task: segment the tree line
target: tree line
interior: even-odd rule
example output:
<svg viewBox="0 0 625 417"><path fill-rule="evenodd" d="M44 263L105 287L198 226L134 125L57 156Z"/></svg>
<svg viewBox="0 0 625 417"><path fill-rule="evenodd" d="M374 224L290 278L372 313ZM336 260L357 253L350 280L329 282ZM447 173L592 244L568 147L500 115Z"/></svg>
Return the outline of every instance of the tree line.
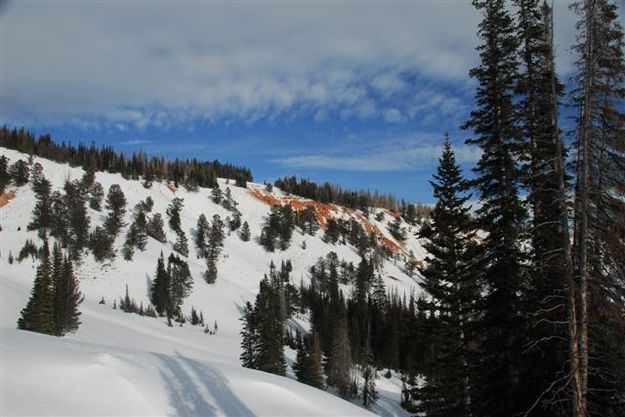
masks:
<svg viewBox="0 0 625 417"><path fill-rule="evenodd" d="M38 137L24 128L18 128L9 129L6 125L0 128L0 146L28 154L35 155L61 163L68 163L73 167L79 166L92 171L107 171L111 173L120 173L125 179L143 179L146 186L150 186L153 181L165 180L184 185L192 189L199 187L215 187L217 183L217 177L234 179L237 186L245 187L246 183L254 180L251 171L247 168L217 161L205 162L194 159L180 159L168 160L163 157L149 156L143 151L133 152L130 156L114 150L112 146L102 146L98 149L93 142L90 146L80 143L76 146L63 142L59 144L53 142L51 136L47 134Z"/></svg>
<svg viewBox="0 0 625 417"><path fill-rule="evenodd" d="M335 204L354 209L361 210L364 214L368 215L371 207L385 208L392 211L401 213L402 215L409 223L414 224L418 218L427 218L431 209L428 205L416 203L417 204L411 204L402 199L400 200L395 196L391 194L381 194L377 192L372 193L368 190L346 190L337 185L326 182L320 185L308 179L302 178L298 180L296 176L292 176L275 180L274 185L285 192L328 204Z"/></svg>

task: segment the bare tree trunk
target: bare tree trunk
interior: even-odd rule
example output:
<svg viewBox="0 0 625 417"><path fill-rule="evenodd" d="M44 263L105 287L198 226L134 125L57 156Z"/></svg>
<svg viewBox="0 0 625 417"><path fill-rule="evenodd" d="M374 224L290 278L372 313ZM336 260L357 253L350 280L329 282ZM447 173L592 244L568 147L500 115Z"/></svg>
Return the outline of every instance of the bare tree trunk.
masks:
<svg viewBox="0 0 625 417"><path fill-rule="evenodd" d="M551 73L551 120L553 127L556 152L555 168L558 181L558 203L561 216L560 223L562 240L563 260L563 271L564 287L566 291L566 306L568 318L569 350L570 369L573 385L571 406L572 406L573 417L585 417L584 394L584 388L580 365L580 354L578 346L578 317L576 297L576 285L574 275L568 213L566 198L567 188L565 179L564 156L563 144L560 137L559 118L557 98L557 83L555 75L555 58L553 52L553 4L547 17L545 16L549 48L549 65Z"/></svg>

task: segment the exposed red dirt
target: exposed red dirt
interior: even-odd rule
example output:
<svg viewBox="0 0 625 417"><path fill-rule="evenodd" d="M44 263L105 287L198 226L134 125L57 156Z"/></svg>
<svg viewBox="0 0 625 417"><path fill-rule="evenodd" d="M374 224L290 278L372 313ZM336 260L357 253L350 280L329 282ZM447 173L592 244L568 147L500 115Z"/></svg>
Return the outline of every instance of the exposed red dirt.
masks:
<svg viewBox="0 0 625 417"><path fill-rule="evenodd" d="M0 207L3 207L8 204L8 202L14 199L15 197L15 193L12 191L8 191L10 192L6 192L1 195L0 196Z"/></svg>
<svg viewBox="0 0 625 417"><path fill-rule="evenodd" d="M293 196L279 198L274 194L258 188L252 188L250 191L253 197L271 206L290 204L294 211L300 211L314 206L318 223L322 227L326 226L328 220L341 218L343 213L350 217L355 218L363 227L367 233L379 236L381 243L388 249L393 252L398 252L403 251L402 245L393 240L383 236L378 227L370 222L363 214L357 211L331 204L326 204L311 200ZM394 213L388 212L389 215L395 217Z"/></svg>

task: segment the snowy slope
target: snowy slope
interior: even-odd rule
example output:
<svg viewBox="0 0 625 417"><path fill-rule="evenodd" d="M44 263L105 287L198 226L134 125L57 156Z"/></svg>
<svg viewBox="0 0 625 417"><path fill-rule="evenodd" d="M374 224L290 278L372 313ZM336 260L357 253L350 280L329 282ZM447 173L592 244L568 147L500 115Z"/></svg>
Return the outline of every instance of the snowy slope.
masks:
<svg viewBox="0 0 625 417"><path fill-rule="evenodd" d="M295 283L308 280L307 270L317 259L334 250L340 258L357 264L359 257L350 245L327 245L321 238L322 230L313 237L295 232L291 246L285 252L267 253L256 241L270 207L250 192L263 186L250 184L247 189L229 186L240 211L252 230L252 240L243 243L235 233L226 238L224 250L218 265L219 277L214 285L207 285L201 277L205 269L204 261L196 259L191 233L200 214L204 213L209 220L217 213L224 219L231 213L210 201L210 188L191 193L180 187L175 193L164 184L155 183L148 191L137 181L124 180L121 175L98 172L96 178L106 192L111 184L120 184L127 200L127 223L131 218L131 208L149 195L154 201L153 213L160 212L166 220L165 209L174 197L183 197L182 226L189 239L190 254L188 261L195 282L192 294L185 300L183 311L188 315L192 306L201 311L209 325L217 321L219 329L216 335L206 335L199 326L167 327L162 320L129 314L110 308L113 301L123 295L127 284L131 298L149 305L149 289L160 251L167 257L172 250L174 235L165 224L168 242L164 245L150 238L145 252L136 251L132 262L124 261L120 253L113 262L99 264L88 254L76 268L85 300L81 306L83 323L77 333L60 339L16 330L15 325L21 309L25 306L34 277L35 266L30 260L10 265L7 260L10 251L15 257L28 237L37 242L36 233L25 231L35 203L34 195L29 186L13 188L16 197L0 209L0 245L2 384L1 415L310 415L364 415L368 412L331 395L290 380L242 368L239 363L241 306L256 295L259 281L268 270L269 263L290 259L294 268L292 276ZM406 275L401 261L386 261L383 275L388 286L406 294L419 290L417 280ZM81 178L82 170L35 157L55 189L61 189L65 180ZM381 401L375 412L384 415L403 415L397 404L399 382L394 379L380 381ZM418 240L410 233L404 251L412 250L419 260L425 255ZM107 213L90 210L92 228L101 224ZM28 157L15 151L0 148L11 162ZM387 222L393 219L387 215L385 223L371 220L388 239ZM120 249L125 237L125 228L114 245ZM225 180L219 180L222 190L228 186ZM275 190L276 197L284 197L280 190ZM294 353L287 350L287 356L294 360ZM103 296L106 305L97 303Z"/></svg>

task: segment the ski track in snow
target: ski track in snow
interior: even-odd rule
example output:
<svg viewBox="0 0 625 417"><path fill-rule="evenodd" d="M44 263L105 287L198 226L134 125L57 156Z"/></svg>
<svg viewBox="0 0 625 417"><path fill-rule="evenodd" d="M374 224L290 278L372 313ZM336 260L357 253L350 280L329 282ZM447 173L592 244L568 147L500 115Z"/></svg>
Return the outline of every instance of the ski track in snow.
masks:
<svg viewBox="0 0 625 417"><path fill-rule="evenodd" d="M325 244L322 230L313 237L294 232L291 246L285 251L267 253L256 241L270 207L253 197L249 191L219 180L222 190L229 186L244 220L248 221L253 236L249 242L242 242L236 233L227 236L219 263L217 283L209 285L203 281L204 261L196 258L191 232L201 212L210 220L217 213L223 220L231 213L210 200L210 189L202 188L193 194L180 187L175 193L156 181L151 189L145 189L139 181L124 180L119 174L99 172L95 176L106 192L111 184L120 184L127 200L126 224L115 242L118 253L114 261L99 264L88 254L75 269L85 298L80 308L82 325L76 333L61 338L16 330L16 321L30 294L36 266L30 259L10 265L7 260L10 251L15 258L28 237L39 243L35 232L26 231L35 201L30 185L13 189L16 197L0 210L0 355L0 416L50 415L85 416L340 416L371 415L370 410L384 417L409 416L399 405L401 383L395 374L389 379L378 376L379 402L368 411L341 398L296 382L290 369L286 378L240 367L241 307L248 301L253 301L260 281L273 261L279 267L281 261L290 259L293 265L292 280L295 285L309 280L307 269L319 258L334 250L340 258L358 264L359 258L352 246ZM203 313L206 322L211 328L216 320L220 328L216 335L206 335L201 328L190 325L167 327L163 319L148 318L112 309L113 300L119 300L128 284L130 296L146 307L149 303L149 288L161 250L168 257L176 236L168 228L165 210L175 196L185 199L181 224L189 240L189 265L194 281L193 292L184 302L183 313L189 314L192 306ZM164 245L150 238L144 252L136 251L132 262L124 261L119 249L123 244L134 206L148 196L155 200L152 213L162 213L168 242ZM411 291L420 292L417 279L408 277L397 262L385 261L383 276L388 288L409 296ZM52 182L53 190L61 189L66 179L79 179L83 169L34 157L44 167L44 175ZM405 247L421 259L426 255L417 239L410 233ZM89 210L92 228L103 223L108 212ZM291 324L307 331L310 326L306 316L295 316ZM0 147L11 163L29 156ZM388 238L387 224L391 217L379 222L371 220ZM295 361L295 351L286 348L287 363ZM98 304L102 296L107 304Z"/></svg>

